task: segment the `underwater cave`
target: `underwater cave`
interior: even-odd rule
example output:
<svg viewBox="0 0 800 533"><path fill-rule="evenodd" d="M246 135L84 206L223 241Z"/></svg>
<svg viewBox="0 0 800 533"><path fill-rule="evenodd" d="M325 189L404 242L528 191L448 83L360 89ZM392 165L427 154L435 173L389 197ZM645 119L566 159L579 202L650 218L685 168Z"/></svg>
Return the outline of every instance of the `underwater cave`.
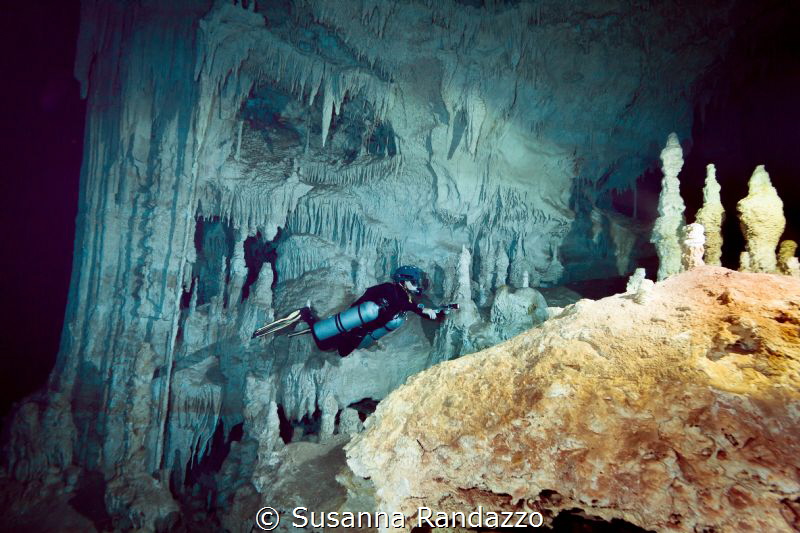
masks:
<svg viewBox="0 0 800 533"><path fill-rule="evenodd" d="M795 46L800 4L786 0L689 2L514 0L183 0L176 2L85 0L10 6L2 35L14 55L5 70L10 109L3 139L12 165L4 186L6 309L0 437L0 531L231 531L271 530L265 506L282 516L275 531L314 530L292 524L293 508L336 518L322 530L354 529L340 522L348 514L397 513L408 530L494 531L505 527L418 524L423 507L435 513L514 512L542 518L542 529L562 532L649 531L800 531L800 187L800 98L800 47Z"/></svg>

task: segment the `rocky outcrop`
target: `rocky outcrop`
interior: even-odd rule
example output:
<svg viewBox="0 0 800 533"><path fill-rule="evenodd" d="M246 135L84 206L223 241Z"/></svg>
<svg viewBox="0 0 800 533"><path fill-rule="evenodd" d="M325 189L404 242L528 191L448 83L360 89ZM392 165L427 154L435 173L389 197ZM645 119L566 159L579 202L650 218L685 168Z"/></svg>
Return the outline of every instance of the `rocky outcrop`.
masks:
<svg viewBox="0 0 800 533"><path fill-rule="evenodd" d="M683 166L683 153L676 133L671 133L668 138L667 143L661 154L663 178L661 183L662 187L658 204L658 216L652 229L651 242L655 245L659 260L657 279L662 280L681 271L681 247L680 242L682 228L684 224L684 212L685 206L680 193L680 186L678 175Z"/></svg>
<svg viewBox="0 0 800 533"><path fill-rule="evenodd" d="M763 165L759 165L755 170L748 183L748 195L737 203L737 209L739 216L741 229L745 239L747 258L742 261L742 269L751 272L763 272L772 273L777 271L776 249L786 224L783 212L783 203L776 190L771 183L770 178Z"/></svg>
<svg viewBox="0 0 800 533"><path fill-rule="evenodd" d="M725 216L725 210L721 203L720 192L721 188L716 179L716 167L712 164L708 164L705 183L703 190L703 204L696 214L696 222L702 225L705 229L705 249L704 260L706 264L720 266L723 240L721 231Z"/></svg>
<svg viewBox="0 0 800 533"><path fill-rule="evenodd" d="M799 526L800 410L800 281L783 276L741 273L704 265L656 284L646 305L636 305L627 294L596 301L582 300L544 325L488 350L441 364L415 376L381 403L362 434L347 447L348 463L356 474L373 479L379 509L414 516L421 505L443 512L483 509L540 511L547 521L566 508L607 519L619 518L647 529L678 531L790 531Z"/></svg>

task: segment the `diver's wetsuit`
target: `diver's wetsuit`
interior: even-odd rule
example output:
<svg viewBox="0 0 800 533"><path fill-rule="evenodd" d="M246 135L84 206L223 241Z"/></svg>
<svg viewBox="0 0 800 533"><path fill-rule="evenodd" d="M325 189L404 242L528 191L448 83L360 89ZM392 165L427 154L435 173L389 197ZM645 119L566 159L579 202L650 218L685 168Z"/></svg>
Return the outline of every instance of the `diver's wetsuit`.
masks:
<svg viewBox="0 0 800 533"><path fill-rule="evenodd" d="M365 302L370 301L376 303L380 308L378 318L361 327L322 341L317 341L317 345L320 350L327 351L337 350L341 357L345 357L357 348L368 332L373 331L383 326L401 312L411 311L423 316L421 310L408 292L398 283L388 282L371 287L358 299L350 305L351 308ZM311 325L317 320L305 320Z"/></svg>

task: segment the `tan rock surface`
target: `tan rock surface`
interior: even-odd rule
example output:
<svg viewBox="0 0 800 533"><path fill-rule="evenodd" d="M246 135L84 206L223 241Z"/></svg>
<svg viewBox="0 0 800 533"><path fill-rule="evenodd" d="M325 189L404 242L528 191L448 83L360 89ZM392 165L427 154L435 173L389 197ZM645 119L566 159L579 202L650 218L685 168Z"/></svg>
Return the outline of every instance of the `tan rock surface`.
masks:
<svg viewBox="0 0 800 533"><path fill-rule="evenodd" d="M739 273L718 267L703 266L656 284L646 305L635 305L631 295L618 295L597 301L582 300L557 318L493 348L441 364L415 376L380 403L365 432L347 446L348 463L356 474L373 479L380 511L403 511L410 518L422 504L438 511L470 511L480 505L493 510L538 509L551 518L561 510L575 508L606 519L619 518L648 529L678 531L792 531L800 526L800 280L783 276Z"/></svg>

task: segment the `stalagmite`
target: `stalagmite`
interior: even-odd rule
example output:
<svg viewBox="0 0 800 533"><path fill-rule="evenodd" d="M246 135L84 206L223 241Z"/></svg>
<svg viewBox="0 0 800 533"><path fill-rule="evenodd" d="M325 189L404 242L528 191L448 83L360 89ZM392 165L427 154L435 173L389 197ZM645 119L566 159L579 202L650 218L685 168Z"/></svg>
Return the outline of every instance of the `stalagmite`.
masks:
<svg viewBox="0 0 800 533"><path fill-rule="evenodd" d="M787 239L781 242L778 251L777 264L779 272L788 275L792 275L792 259L796 259L795 254L799 245L795 241Z"/></svg>
<svg viewBox="0 0 800 533"><path fill-rule="evenodd" d="M649 302L651 292L654 286L654 282L652 280L646 279L646 272L644 268L637 268L628 280L626 287L626 294L632 294L634 300L637 304L644 305Z"/></svg>
<svg viewBox="0 0 800 533"><path fill-rule="evenodd" d="M683 165L683 153L676 133L671 133L668 138L666 146L661 153L663 178L661 182L662 188L659 198L658 209L659 216L656 220L652 231L651 240L655 245L659 259L658 280L662 280L681 271L681 259L680 232L684 222L684 214L685 205L680 195L678 175Z"/></svg>
<svg viewBox="0 0 800 533"><path fill-rule="evenodd" d="M230 261L230 273L228 287L228 307L236 306L241 298L242 288L245 282L247 275L247 268L244 256L244 244L247 234L243 231L238 231L237 238L234 247L233 255Z"/></svg>
<svg viewBox="0 0 800 533"><path fill-rule="evenodd" d="M452 293L444 295L451 300L459 305L459 311L447 317L437 332L434 340L433 351L433 360L437 362L443 360L449 359L467 352L472 348L472 340L470 336L470 328L481 319L477 306L472 299L472 281L470 276L472 261L472 256L466 246L462 246L461 252L450 268L448 274L456 280Z"/></svg>
<svg viewBox="0 0 800 533"><path fill-rule="evenodd" d="M720 192L721 188L716 179L716 170L714 164L708 164L707 168L705 184L703 191L703 206L697 211L696 222L703 225L705 229L705 249L704 260L706 264L717 266L721 265L722 246L723 242L721 230L725 217L725 210L721 203Z"/></svg>
<svg viewBox="0 0 800 533"><path fill-rule="evenodd" d="M787 260L786 265L786 274L796 278L800 278L800 259L797 257L792 257Z"/></svg>
<svg viewBox="0 0 800 533"><path fill-rule="evenodd" d="M695 268L704 264L703 258L705 241L704 228L700 223L693 223L684 227L682 242L682 251L681 260L683 270L689 270Z"/></svg>
<svg viewBox="0 0 800 533"><path fill-rule="evenodd" d="M338 403L336 399L333 395L327 395L323 400L319 406L321 413L321 426L319 436L320 441L323 442L330 439L334 434L336 424L335 423L336 416L339 409Z"/></svg>
<svg viewBox="0 0 800 533"><path fill-rule="evenodd" d="M771 183L770 178L763 165L758 165L748 183L748 195L737 203L737 209L739 216L741 229L745 239L746 250L749 255L748 271L772 273L777 271L776 250L777 246L786 224L786 220L783 213L783 203Z"/></svg>
<svg viewBox="0 0 800 533"><path fill-rule="evenodd" d="M739 267L739 271L744 272L752 272L751 267L751 260L749 252L743 250L740 254Z"/></svg>
<svg viewBox="0 0 800 533"><path fill-rule="evenodd" d="M629 278L626 285L626 293L636 293L641 285L643 280L646 278L646 270L643 268L636 268L633 274Z"/></svg>
<svg viewBox="0 0 800 533"><path fill-rule="evenodd" d="M244 428L249 436L257 442L257 454L260 462L267 462L270 453L284 445L280 437L280 423L275 400L275 385L272 379L266 379L253 374L246 376L244 391L244 409L243 416Z"/></svg>
<svg viewBox="0 0 800 533"><path fill-rule="evenodd" d="M508 272L509 264L510 264L508 256L504 248L499 248L497 255L495 266L495 273L493 287L495 290L507 284Z"/></svg>
<svg viewBox="0 0 800 533"><path fill-rule="evenodd" d="M640 305L645 305L649 303L652 297L652 291L655 284L652 280L647 279L643 279L641 283L634 296L634 302Z"/></svg>

